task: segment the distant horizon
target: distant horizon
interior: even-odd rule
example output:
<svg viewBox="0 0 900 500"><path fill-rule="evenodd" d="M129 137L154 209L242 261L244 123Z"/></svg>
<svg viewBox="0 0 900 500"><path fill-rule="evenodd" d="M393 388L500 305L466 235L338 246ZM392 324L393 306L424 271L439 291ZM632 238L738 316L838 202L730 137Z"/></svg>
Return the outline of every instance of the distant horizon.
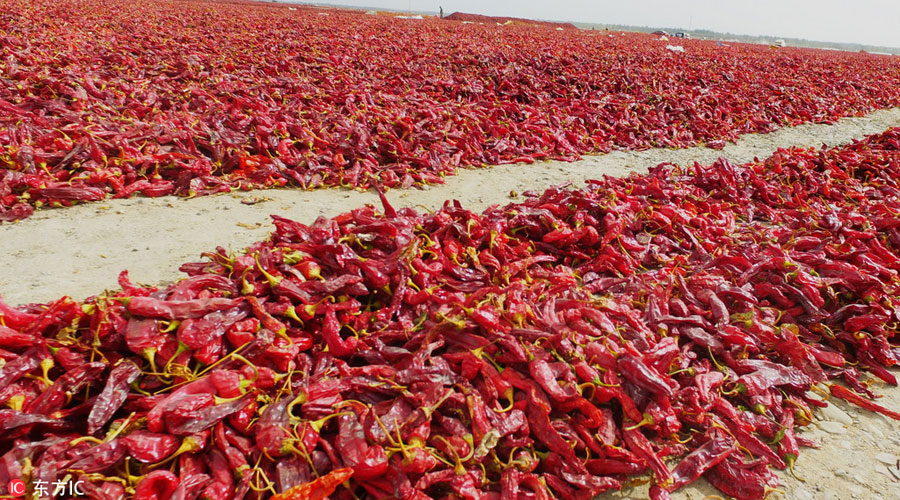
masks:
<svg viewBox="0 0 900 500"><path fill-rule="evenodd" d="M544 2L503 0L489 3L466 0L447 1L443 0L273 0L283 3L338 6L361 9L371 8L395 11L437 14L443 5L445 15L460 12L492 16L513 17L588 25L612 25L652 29L670 29L684 31L707 31L735 36L804 40L810 42L855 45L900 50L900 31L894 26L900 18L900 3L877 0L859 1L849 11L836 0L757 1L750 7L746 2L701 0L691 0L679 3L651 0L623 4L619 2L592 2L591 9L596 14L580 12L580 17L568 13L583 9L582 3L569 0L558 0L550 10ZM774 17L760 17L764 14L777 13ZM748 26L756 29L739 29Z"/></svg>

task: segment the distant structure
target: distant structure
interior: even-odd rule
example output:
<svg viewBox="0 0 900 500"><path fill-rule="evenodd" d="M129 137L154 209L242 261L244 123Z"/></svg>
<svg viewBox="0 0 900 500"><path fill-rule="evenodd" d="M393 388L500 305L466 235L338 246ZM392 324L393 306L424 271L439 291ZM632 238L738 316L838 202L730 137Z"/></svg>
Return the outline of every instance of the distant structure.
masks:
<svg viewBox="0 0 900 500"><path fill-rule="evenodd" d="M695 38L717 40L729 43L747 43L774 46L773 41L774 36L754 35L743 35L700 29L687 31L681 28L663 27L657 26L651 27L630 25L599 23L575 22L576 26L582 29L599 29L619 31L651 33L664 30L670 33L682 32L689 33ZM786 47L828 49L855 52L864 51L870 54L891 54L900 57L900 47L880 46L857 43L846 43L822 41L785 37L783 36L775 40L784 40Z"/></svg>
<svg viewBox="0 0 900 500"><path fill-rule="evenodd" d="M443 9L441 5L439 8L440 13L439 16L442 20L444 16L443 13Z"/></svg>

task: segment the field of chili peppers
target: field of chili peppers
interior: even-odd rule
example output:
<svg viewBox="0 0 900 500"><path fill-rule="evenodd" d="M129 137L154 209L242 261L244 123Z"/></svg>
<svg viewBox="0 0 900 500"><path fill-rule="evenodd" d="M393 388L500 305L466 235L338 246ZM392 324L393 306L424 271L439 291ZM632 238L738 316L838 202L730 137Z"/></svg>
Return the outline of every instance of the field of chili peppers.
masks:
<svg viewBox="0 0 900 500"><path fill-rule="evenodd" d="M0 0L0 221L26 218L35 207L60 206L112 197L178 195L191 196L262 186L394 187L438 182L461 166L575 158L584 153L704 144L717 148L744 132L764 132L802 122L826 122L900 104L900 67L892 57L798 49L774 50L760 46L684 40L685 53L672 53L653 36L516 26L483 26L439 19L405 20L338 10L324 11L267 4L152 0Z"/></svg>
<svg viewBox="0 0 900 500"><path fill-rule="evenodd" d="M307 225L273 215L276 232L237 255L218 249L180 268L189 277L160 289L137 286L121 275L121 290L78 302L69 298L15 308L0 303L0 448L0 486L15 477L51 483L63 477L80 480L91 498L323 498L585 498L630 485L635 475L651 477L650 498L660 499L700 478L737 499L760 499L779 485L773 470L791 469L811 441L798 431L814 422L813 412L829 396L897 421L899 408L886 408L871 400L878 385L896 385L900 241L900 127L841 148L781 150L766 160L736 166L725 160L685 168L663 163L645 175L591 181L583 190L554 189L528 194L522 202L475 213L451 201L436 213L369 206Z"/></svg>

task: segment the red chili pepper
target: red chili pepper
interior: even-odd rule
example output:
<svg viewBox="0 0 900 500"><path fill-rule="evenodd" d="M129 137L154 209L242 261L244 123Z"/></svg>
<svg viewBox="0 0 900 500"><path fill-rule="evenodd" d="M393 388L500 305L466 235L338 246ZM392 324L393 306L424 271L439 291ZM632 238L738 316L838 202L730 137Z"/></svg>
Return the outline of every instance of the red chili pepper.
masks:
<svg viewBox="0 0 900 500"><path fill-rule="evenodd" d="M103 443L80 452L70 450L68 454L73 455L72 459L59 464L61 468L83 471L85 473L94 473L106 470L118 463L127 453L124 445L118 440L114 440Z"/></svg>
<svg viewBox="0 0 900 500"><path fill-rule="evenodd" d="M294 487L285 492L273 496L271 500L324 500L336 490L338 486L351 478L354 474L353 468L336 469L317 479Z"/></svg>
<svg viewBox="0 0 900 500"><path fill-rule="evenodd" d="M0 295L0 319L5 327L14 328L23 328L29 325L38 319L38 315L20 311L6 304Z"/></svg>
<svg viewBox="0 0 900 500"><path fill-rule="evenodd" d="M779 455L772 450L769 446L758 438L752 433L753 429L746 425L743 420L738 418L737 420L724 420L723 424L728 428L740 445L749 450L749 451L762 457L780 469L786 468L786 464Z"/></svg>
<svg viewBox="0 0 900 500"><path fill-rule="evenodd" d="M228 309L235 305L235 300L224 298L214 298L187 300L180 300L164 301L148 297L132 297L127 304L128 311L133 315L147 318L176 319L188 319L199 318L211 312Z"/></svg>
<svg viewBox="0 0 900 500"><path fill-rule="evenodd" d="M739 500L760 500L765 497L768 488L775 486L770 483L777 483L777 479L769 473L763 474L728 456L727 458L715 466L705 476L710 483L722 492Z"/></svg>
<svg viewBox="0 0 900 500"><path fill-rule="evenodd" d="M626 427L622 433L627 448L645 461L654 473L657 483L664 487L667 487L672 484L673 480L671 472L652 448L652 445L639 429Z"/></svg>
<svg viewBox="0 0 900 500"><path fill-rule="evenodd" d="M199 395L207 397L204 399L195 399L195 401L203 401L208 402L213 400L212 396L216 390L209 377L202 377L182 386L170 394L154 404L147 414L147 428L152 432L161 432L165 429L164 413L189 400L193 396Z"/></svg>
<svg viewBox="0 0 900 500"><path fill-rule="evenodd" d="M27 413L18 410L8 409L2 409L0 412L0 429L5 430L9 430L38 423L49 424L57 423L57 420L46 415Z"/></svg>
<svg viewBox="0 0 900 500"><path fill-rule="evenodd" d="M128 397L130 384L137 380L141 372L137 366L130 362L124 361L113 368L110 372L104 388L95 401L87 420L88 428L88 434L94 434L108 422Z"/></svg>
<svg viewBox="0 0 900 500"><path fill-rule="evenodd" d="M697 298L708 305L718 325L723 325L729 322L730 315L727 308L720 298L711 290L700 290L697 294Z"/></svg>
<svg viewBox="0 0 900 500"><path fill-rule="evenodd" d="M567 441L565 441L553 427L549 419L549 415L537 406L532 404L528 404L526 412L529 425L533 430L536 438L551 450L557 453L567 460L572 460L573 468L577 469L579 463L575 457L574 451Z"/></svg>
<svg viewBox="0 0 900 500"><path fill-rule="evenodd" d="M529 363L529 371L534 380L556 401L568 401L577 397L578 395L574 387L570 385L564 388L560 384L549 364L545 360L535 359Z"/></svg>
<svg viewBox="0 0 900 500"><path fill-rule="evenodd" d="M142 478L135 487L134 496L135 500L164 500L170 498L179 484L179 478L172 473L166 470L156 470L151 472Z"/></svg>
<svg viewBox="0 0 900 500"><path fill-rule="evenodd" d="M247 402L256 396L249 394L231 401L218 404L206 404L207 396L202 394L188 400L179 402L179 406L171 409L166 424L167 432L176 435L189 435L199 433L208 429L225 418L237 412L246 406Z"/></svg>
<svg viewBox="0 0 900 500"><path fill-rule="evenodd" d="M123 485L112 482L104 482L99 486L85 477L87 476L77 476L80 483L80 488L86 496L100 500L113 500L121 498L125 495L125 489Z"/></svg>
<svg viewBox="0 0 900 500"><path fill-rule="evenodd" d="M723 160L686 169L663 164L643 176L592 181L585 190L554 188L526 195L520 203L475 214L454 202L433 213L366 207L307 226L276 217L276 232L235 257L221 248L182 268L190 278L153 292L121 279L122 291L77 302L70 299L23 306L0 318L13 345L0 349L0 440L12 443L0 459L0 482L31 472L32 480L54 479L53 467L79 467L104 495L103 482L144 483L122 464L127 453L179 478L171 497L241 498L250 495L251 484L286 491L345 465L354 470L346 493L409 498L513 496L587 498L626 479L604 477L654 471L653 498L704 475L725 492L754 499L776 484L769 467L792 466L803 440L795 433L817 403L805 393L814 383L841 376L851 388L831 392L885 413L889 411L851 392L875 396L860 380L860 368L891 382L897 358L893 282L900 267L900 225L893 181L900 173L892 158L900 148L900 129L837 149L780 151L767 161L735 166ZM314 151L373 135L376 148L392 148L392 161L435 162L400 138L427 129L430 109L383 124L375 133L353 129L349 115L334 118L347 128L338 141L328 130L266 122L258 103L232 88L226 127L238 120L257 120L255 147L285 153L321 184L335 163L367 179L378 159L356 157L348 150L316 156ZM177 156L171 164L206 169L207 174L170 181L177 189L212 190L225 186L211 172L233 172L248 190L281 174L314 185L274 156L237 151L223 128L214 144L195 134L159 138L126 154L155 156L171 143L173 154L217 155L216 166ZM51 158L39 143L84 148L84 161L113 163L121 189L140 185L138 170L153 167L104 156L106 137L53 135L15 146L15 165ZM34 192L74 177L63 169L42 180L37 165L5 173ZM535 139L567 153L580 137L564 130ZM306 61L309 71L346 61L340 51ZM446 137L502 133L510 125L499 122ZM316 263L319 277L291 266L300 262ZM113 175L98 166L79 183ZM108 438L100 444L79 434L87 428ZM188 94L195 102L209 93L200 86ZM175 58L172 72L196 66ZM37 440L43 434L67 436L59 441ZM14 105L20 114L33 109L26 103ZM671 472L663 460L681 459ZM406 171L400 184L418 180Z"/></svg>
<svg viewBox="0 0 900 500"><path fill-rule="evenodd" d="M29 334L21 333L5 326L0 325L0 347L5 348L16 348L29 347L35 344L39 338Z"/></svg>
<svg viewBox="0 0 900 500"><path fill-rule="evenodd" d="M247 404L235 413L227 417L228 423L237 431L245 434L249 433L257 415L258 409L258 404L255 399L251 399Z"/></svg>
<svg viewBox="0 0 900 500"><path fill-rule="evenodd" d="M42 359L47 359L47 355L42 355L40 350L33 348L25 352L25 353L6 363L0 369L0 387L9 387L25 375L40 366Z"/></svg>
<svg viewBox="0 0 900 500"><path fill-rule="evenodd" d="M215 386L220 397L227 398L234 398L243 395L243 388L241 387L242 377L240 372L220 369L215 369L209 375L211 383Z"/></svg>
<svg viewBox="0 0 900 500"><path fill-rule="evenodd" d="M331 354L338 357L346 357L351 355L356 352L357 344L357 340L354 336L346 339L341 338L340 333L340 324L337 319L334 309L326 306L322 327L321 334L328 347Z"/></svg>
<svg viewBox="0 0 900 500"><path fill-rule="evenodd" d="M719 437L711 439L682 459L672 472L673 482L668 489L673 491L696 480L707 471L721 462L737 449L733 439Z"/></svg>
<svg viewBox="0 0 900 500"><path fill-rule="evenodd" d="M388 458L382 446L371 446L367 443L362 426L355 415L344 415L338 418L339 426L339 434L335 441L335 448L340 454L343 463L353 471L353 476L361 480L382 476L388 469Z"/></svg>
<svg viewBox="0 0 900 500"><path fill-rule="evenodd" d="M28 413L41 414L50 414L62 408L66 403L67 395L77 392L100 376L105 368L105 364L97 362L86 364L66 373L57 379L54 384L24 406L24 411Z"/></svg>
<svg viewBox="0 0 900 500"><path fill-rule="evenodd" d="M887 409L882 406L867 400L863 398L843 387L832 383L829 387L830 393L834 396L845 400L865 409L885 415L896 420L900 420L900 413Z"/></svg>
<svg viewBox="0 0 900 500"><path fill-rule="evenodd" d="M289 422L288 407L291 401L285 398L268 405L254 426L255 438L258 448L264 453L271 457L280 457L287 454L286 442L291 436L288 429Z"/></svg>
<svg viewBox="0 0 900 500"><path fill-rule="evenodd" d="M604 458L588 460L585 465L587 469L591 474L600 475L614 475L618 474L631 475L638 474L644 471L647 467L643 463Z"/></svg>
<svg viewBox="0 0 900 500"><path fill-rule="evenodd" d="M644 364L639 358L629 354L621 354L617 361L617 367L624 377L638 386L650 392L659 397L672 397L677 384L673 381L666 381L663 376Z"/></svg>
<svg viewBox="0 0 900 500"><path fill-rule="evenodd" d="M161 461L169 457L177 451L182 441L176 437L169 434L159 433L154 433L146 431L134 431L127 435L120 438L119 440L123 446L125 446L131 456L140 462L153 464Z"/></svg>

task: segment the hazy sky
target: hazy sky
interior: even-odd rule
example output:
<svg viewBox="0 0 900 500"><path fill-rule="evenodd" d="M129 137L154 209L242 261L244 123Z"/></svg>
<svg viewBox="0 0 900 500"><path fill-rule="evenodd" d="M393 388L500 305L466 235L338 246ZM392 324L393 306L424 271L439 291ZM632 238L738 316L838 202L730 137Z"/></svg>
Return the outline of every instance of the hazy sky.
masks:
<svg viewBox="0 0 900 500"><path fill-rule="evenodd" d="M900 1L876 0L681 0L606 1L540 0L318 0L323 3L353 6L369 6L400 10L435 11L442 5L446 15L456 11L480 14L600 23L711 30L741 34L804 38L812 40L857 43L882 46L900 47Z"/></svg>

